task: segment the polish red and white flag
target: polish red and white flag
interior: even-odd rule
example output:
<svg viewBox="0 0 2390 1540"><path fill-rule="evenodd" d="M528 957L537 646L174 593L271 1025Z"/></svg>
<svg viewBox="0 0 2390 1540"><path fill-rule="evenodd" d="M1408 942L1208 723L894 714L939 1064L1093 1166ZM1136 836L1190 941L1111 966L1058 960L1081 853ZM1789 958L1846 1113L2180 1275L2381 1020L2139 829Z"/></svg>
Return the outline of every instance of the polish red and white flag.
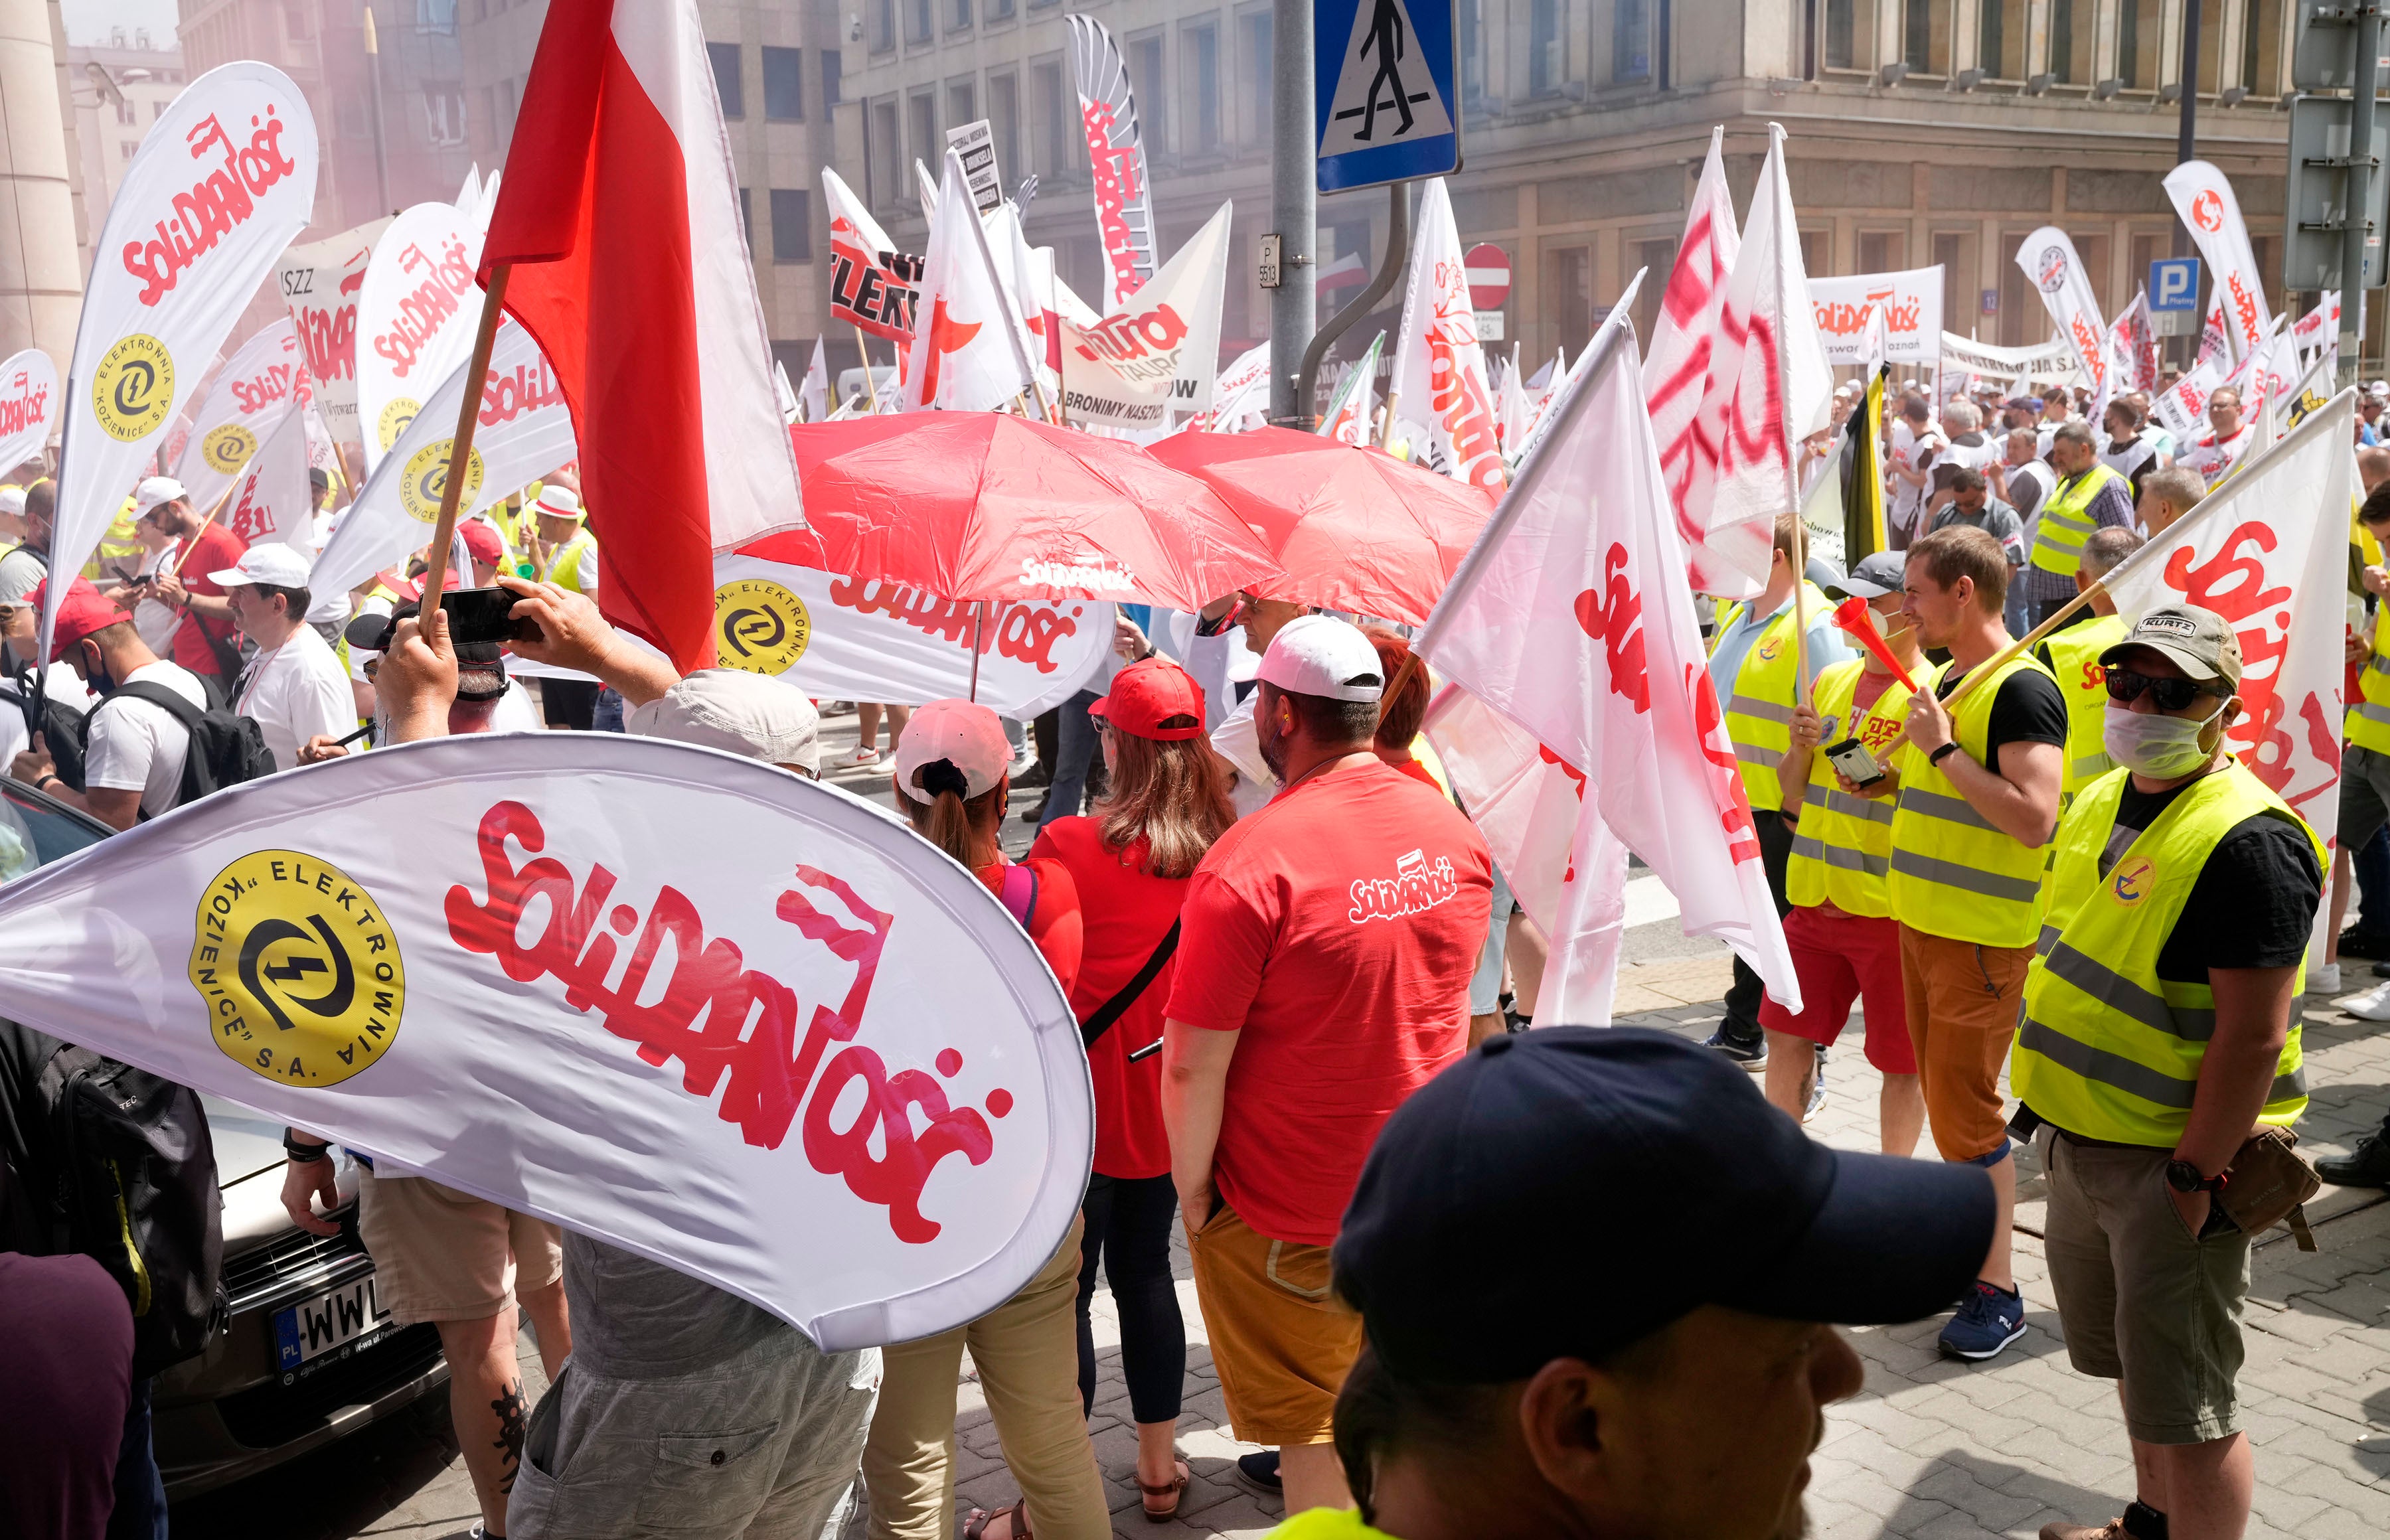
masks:
<svg viewBox="0 0 2390 1540"><path fill-rule="evenodd" d="M534 59L479 268L485 288L498 265L511 267L505 302L552 364L574 422L589 526L606 554L600 607L611 621L654 643L685 670L713 662L713 557L776 532L805 527L792 448L776 403L767 336L739 206L736 179L696 0L587 0L550 9Z"/></svg>
<svg viewBox="0 0 2390 1540"><path fill-rule="evenodd" d="M1552 1021L1606 1021L1623 908L1617 845L1635 851L1679 900L1686 932L1726 940L1754 968L1773 996L1797 1011L1799 996L1718 699L1707 673L1681 539L1677 535L1642 389L1640 362L1630 328L1631 287L1577 368L1549 429L1446 591L1416 644L1420 656L1584 778L1585 791L1551 925L1552 960L1537 1015Z"/></svg>

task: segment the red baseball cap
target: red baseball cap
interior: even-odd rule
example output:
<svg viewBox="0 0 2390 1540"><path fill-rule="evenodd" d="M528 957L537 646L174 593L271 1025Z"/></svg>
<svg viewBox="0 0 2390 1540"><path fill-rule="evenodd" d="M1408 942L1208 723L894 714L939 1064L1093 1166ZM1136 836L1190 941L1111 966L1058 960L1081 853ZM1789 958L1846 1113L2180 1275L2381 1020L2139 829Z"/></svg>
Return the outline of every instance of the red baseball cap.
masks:
<svg viewBox="0 0 2390 1540"><path fill-rule="evenodd" d="M65 597L54 626L51 661L55 661L84 640L102 628L126 621L130 617L99 593L89 580L77 576ZM37 608L45 602L46 580L33 590L25 602Z"/></svg>
<svg viewBox="0 0 2390 1540"><path fill-rule="evenodd" d="M1126 666L1114 676L1108 694L1087 707L1090 715L1103 717L1117 730L1150 740L1175 741L1193 738L1205 733L1205 697L1201 686L1178 664L1158 655ZM1163 722L1181 716L1193 719L1188 725L1163 727Z"/></svg>
<svg viewBox="0 0 2390 1540"><path fill-rule="evenodd" d="M493 568L505 566L506 554L503 540L495 528L484 520L474 519L461 522L456 527L473 560Z"/></svg>

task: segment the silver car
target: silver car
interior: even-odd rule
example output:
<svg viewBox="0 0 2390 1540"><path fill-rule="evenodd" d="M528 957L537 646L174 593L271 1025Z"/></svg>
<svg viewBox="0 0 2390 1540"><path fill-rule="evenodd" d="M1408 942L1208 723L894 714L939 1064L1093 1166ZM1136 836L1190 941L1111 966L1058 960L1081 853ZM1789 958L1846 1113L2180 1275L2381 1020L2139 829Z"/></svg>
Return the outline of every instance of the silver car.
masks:
<svg viewBox="0 0 2390 1540"><path fill-rule="evenodd" d="M226 1100L202 1097L214 1145L223 1205L224 1285L230 1305L230 1321L200 1354L161 1373L154 1389L153 1444L172 1501L222 1487L346 1436L443 1388L447 1373L435 1327L394 1328L376 1300L373 1265L355 1232L353 1164L340 1155L341 1234L319 1238L291 1224L279 1200L285 1162L280 1123ZM0 880L61 857L108 836L106 826L14 780L0 777Z"/></svg>

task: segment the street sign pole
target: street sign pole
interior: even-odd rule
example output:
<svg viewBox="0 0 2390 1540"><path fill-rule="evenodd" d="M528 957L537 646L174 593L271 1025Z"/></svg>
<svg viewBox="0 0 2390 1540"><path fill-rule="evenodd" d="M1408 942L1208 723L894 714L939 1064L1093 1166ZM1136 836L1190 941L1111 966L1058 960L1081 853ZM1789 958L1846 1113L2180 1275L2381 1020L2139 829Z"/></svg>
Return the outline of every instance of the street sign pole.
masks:
<svg viewBox="0 0 2390 1540"><path fill-rule="evenodd" d="M2354 59L2342 269L2343 303L2340 356L2352 379L2362 378L2361 351L2365 304L2364 263L2369 226L2371 129L2376 84L2376 55L2381 40L2381 12L2379 5L2369 3L2358 6L2356 56Z"/></svg>
<svg viewBox="0 0 2390 1540"><path fill-rule="evenodd" d="M2184 0L2182 41L2179 52L2181 82L2178 142L2178 165L2196 159L2195 126L2200 57L2199 45L2202 0ZM2178 217L2171 254L2180 259L2191 255L2192 244L2189 226ZM2196 341L2184 343L2179 366L2187 371L2195 356ZM2196 338L2198 327L2194 323L2191 335Z"/></svg>
<svg viewBox="0 0 2390 1540"><path fill-rule="evenodd" d="M1314 404L1302 395L1304 354L1315 327L1317 200L1313 0L1275 0L1273 15L1273 182L1272 229L1281 239L1278 286L1270 290L1271 350L1270 421L1279 426L1307 430L1314 427Z"/></svg>

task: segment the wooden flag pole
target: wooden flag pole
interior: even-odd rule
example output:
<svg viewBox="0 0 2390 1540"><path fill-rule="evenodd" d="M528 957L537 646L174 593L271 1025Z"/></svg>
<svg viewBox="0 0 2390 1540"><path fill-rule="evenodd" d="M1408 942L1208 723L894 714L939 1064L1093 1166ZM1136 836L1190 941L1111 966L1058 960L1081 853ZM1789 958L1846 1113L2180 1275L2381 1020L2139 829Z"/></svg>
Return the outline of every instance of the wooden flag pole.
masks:
<svg viewBox="0 0 2390 1540"><path fill-rule="evenodd" d="M231 482L220 495L203 520L199 529L176 551L172 565L163 569L170 574L178 576L183 564L197 540L214 521L239 485L243 478L241 474L236 474Z"/></svg>
<svg viewBox="0 0 2390 1540"><path fill-rule="evenodd" d="M1387 394L1380 437L1379 446L1381 450L1390 452L1391 442L1394 427L1394 407L1400 392L1390 389Z"/></svg>
<svg viewBox="0 0 2390 1540"><path fill-rule="evenodd" d="M1805 602L1806 579L1805 574L1807 540L1805 520L1796 507L1793 597L1796 625L1795 635L1797 705L1806 703L1809 698L1811 680L1806 647L1807 611Z"/></svg>
<svg viewBox="0 0 2390 1540"><path fill-rule="evenodd" d="M974 621L970 683L967 699L975 702L982 656L982 648L986 612L986 601L976 601L976 617Z"/></svg>
<svg viewBox="0 0 2390 1540"><path fill-rule="evenodd" d="M1946 710L1954 712L1957 707L1983 680L1991 676L2011 661L2044 640L2077 611L2087 606L2096 597L2107 594L2105 579L2092 581L2082 592L2022 638L2012 642L1982 666L1971 671L1943 703Z"/></svg>
<svg viewBox="0 0 2390 1540"><path fill-rule="evenodd" d="M873 414L877 417L880 410L878 393L864 335L858 323L854 327L857 340L859 354Z"/></svg>
<svg viewBox="0 0 2390 1540"><path fill-rule="evenodd" d="M511 264L494 265L466 377L467 386L460 400L457 426L451 442L440 507L429 550L422 589L426 612L436 611L440 606L465 478L463 468L470 464L473 439L495 331L504 312L504 299ZM427 621L418 622L429 641Z"/></svg>

